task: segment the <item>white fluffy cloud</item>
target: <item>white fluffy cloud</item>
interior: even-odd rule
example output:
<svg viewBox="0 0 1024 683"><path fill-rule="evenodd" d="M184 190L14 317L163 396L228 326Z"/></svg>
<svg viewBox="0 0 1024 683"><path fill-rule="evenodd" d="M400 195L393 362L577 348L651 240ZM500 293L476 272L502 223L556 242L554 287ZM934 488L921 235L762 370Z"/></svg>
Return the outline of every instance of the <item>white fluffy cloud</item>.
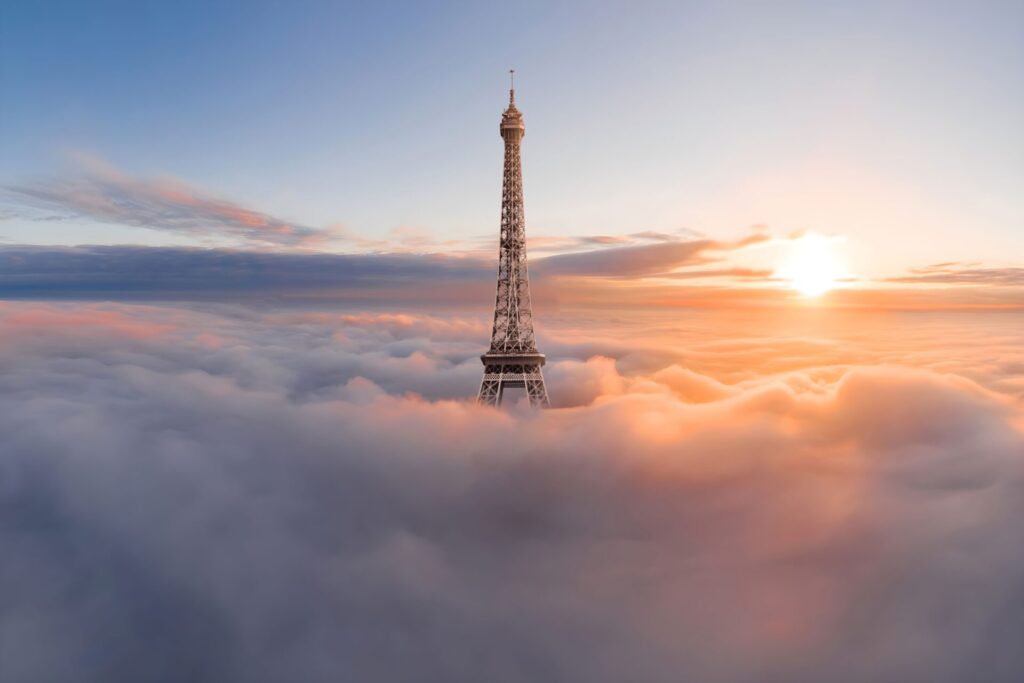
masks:
<svg viewBox="0 0 1024 683"><path fill-rule="evenodd" d="M726 363L695 340L673 358L653 340L647 361L565 323L553 326L549 380L562 408L541 413L487 410L454 398L474 391L486 319L393 315L10 304L0 309L0 647L0 680L494 681L1017 681L1024 672L1024 556L1018 549L1016 521L1024 511L1024 451L1019 402L990 368L970 378L908 363L849 363L826 352L822 368L788 368L781 355L749 365L773 370L741 378L689 369L684 354L703 347L702 364Z"/></svg>

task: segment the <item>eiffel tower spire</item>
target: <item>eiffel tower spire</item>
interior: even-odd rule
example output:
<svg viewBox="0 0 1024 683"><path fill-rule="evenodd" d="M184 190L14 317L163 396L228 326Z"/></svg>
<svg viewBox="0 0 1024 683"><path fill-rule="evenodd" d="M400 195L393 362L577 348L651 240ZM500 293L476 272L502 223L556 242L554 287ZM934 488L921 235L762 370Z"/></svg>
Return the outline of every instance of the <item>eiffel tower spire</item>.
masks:
<svg viewBox="0 0 1024 683"><path fill-rule="evenodd" d="M505 148L498 273L494 320L489 351L480 357L485 367L478 398L480 403L500 406L505 387L525 387L532 406L547 407L549 402L541 369L545 362L545 356L538 352L535 341L527 264L522 174L520 158L520 144L525 132L523 117L515 105L514 80L512 79L509 94L509 104L502 116L500 132ZM509 75L514 79L514 70Z"/></svg>

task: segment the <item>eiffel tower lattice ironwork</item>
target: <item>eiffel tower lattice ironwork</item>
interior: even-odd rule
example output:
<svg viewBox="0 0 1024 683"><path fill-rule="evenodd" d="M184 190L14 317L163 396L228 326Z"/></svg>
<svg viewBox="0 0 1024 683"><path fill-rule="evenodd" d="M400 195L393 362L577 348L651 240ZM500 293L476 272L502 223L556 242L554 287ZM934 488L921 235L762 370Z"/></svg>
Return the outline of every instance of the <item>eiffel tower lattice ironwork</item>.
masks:
<svg viewBox="0 0 1024 683"><path fill-rule="evenodd" d="M549 407L549 401L541 368L545 362L545 356L538 352L535 340L527 263L522 174L520 156L520 144L525 132L523 116L514 103L514 80L510 89L509 105L502 115L499 132L504 141L504 166L498 270L494 320L489 350L480 357L485 367L478 398L484 404L500 406L505 388L512 387L525 388L531 404L536 407Z"/></svg>

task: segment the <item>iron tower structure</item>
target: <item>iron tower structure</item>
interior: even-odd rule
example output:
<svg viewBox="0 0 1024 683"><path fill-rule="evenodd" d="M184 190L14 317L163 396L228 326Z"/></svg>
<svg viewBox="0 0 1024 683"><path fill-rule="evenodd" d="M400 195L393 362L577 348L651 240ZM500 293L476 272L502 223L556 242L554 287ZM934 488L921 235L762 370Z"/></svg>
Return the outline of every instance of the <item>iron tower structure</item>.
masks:
<svg viewBox="0 0 1024 683"><path fill-rule="evenodd" d="M481 356L484 372L478 398L481 404L500 405L506 387L525 387L532 407L549 407L549 401L541 368L545 363L545 356L538 351L535 341L527 262L522 172L520 154L520 144L525 132L523 116L514 104L514 79L509 90L509 104L501 119L500 134L504 141L504 165L499 254L494 320L489 350Z"/></svg>

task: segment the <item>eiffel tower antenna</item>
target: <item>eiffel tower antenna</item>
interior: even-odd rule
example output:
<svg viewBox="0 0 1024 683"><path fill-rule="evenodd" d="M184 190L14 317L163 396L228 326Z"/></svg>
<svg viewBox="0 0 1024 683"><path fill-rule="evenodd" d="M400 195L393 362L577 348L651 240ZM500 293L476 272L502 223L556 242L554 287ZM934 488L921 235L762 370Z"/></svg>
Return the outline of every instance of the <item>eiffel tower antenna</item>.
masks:
<svg viewBox="0 0 1024 683"><path fill-rule="evenodd" d="M500 406L505 388L521 387L526 389L531 405L535 407L549 407L549 401L541 369L546 357L537 350L534 332L527 263L522 174L520 156L520 143L525 134L524 120L514 101L514 70L510 70L510 95L508 107L503 114L499 129L505 147L498 272L494 318L490 346L487 352L481 356L484 372L478 396L479 403Z"/></svg>

